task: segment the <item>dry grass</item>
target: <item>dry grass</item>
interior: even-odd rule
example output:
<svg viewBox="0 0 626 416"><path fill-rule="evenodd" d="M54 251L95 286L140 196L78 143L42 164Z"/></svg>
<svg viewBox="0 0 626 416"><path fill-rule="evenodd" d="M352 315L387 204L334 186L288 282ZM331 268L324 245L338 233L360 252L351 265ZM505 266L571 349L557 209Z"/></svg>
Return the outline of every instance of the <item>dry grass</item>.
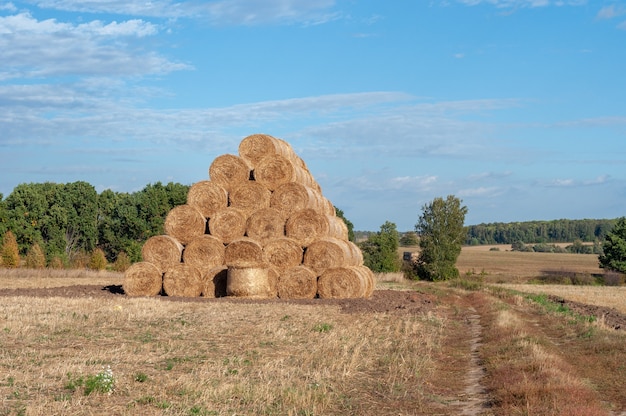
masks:
<svg viewBox="0 0 626 416"><path fill-rule="evenodd" d="M421 387L432 369L432 351L437 348L445 322L434 316L395 316L387 314L344 315L335 305L323 307L291 304L257 304L217 301L202 303L188 303L144 298L88 299L5 297L0 307L2 348L0 352L0 410L1 415L16 414L34 415L47 414L163 414L167 415L222 414L310 415L315 414L419 414L423 398ZM99 393L85 394L83 381L107 369L111 369L115 382L112 394ZM388 409L380 406L395 400L410 408Z"/></svg>
<svg viewBox="0 0 626 416"><path fill-rule="evenodd" d="M502 285L498 285L506 288L528 293L553 295L561 297L568 300L594 305L614 308L624 314L626 314L626 286L619 287L605 286L583 286L561 285L539 285L525 284L521 285L507 284Z"/></svg>
<svg viewBox="0 0 626 416"><path fill-rule="evenodd" d="M120 272L99 271L95 271L84 269L26 269L22 268L18 269L12 269L0 268L0 288L12 289L33 288L45 288L62 287L80 285L121 285L123 282L124 274Z"/></svg>

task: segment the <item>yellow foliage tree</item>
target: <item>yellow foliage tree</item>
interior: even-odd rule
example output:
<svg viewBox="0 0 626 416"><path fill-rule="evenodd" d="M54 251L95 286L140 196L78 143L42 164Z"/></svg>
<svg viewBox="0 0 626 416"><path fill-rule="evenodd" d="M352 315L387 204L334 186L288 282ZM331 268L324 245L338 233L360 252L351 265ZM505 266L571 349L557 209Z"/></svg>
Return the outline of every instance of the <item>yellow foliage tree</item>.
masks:
<svg viewBox="0 0 626 416"><path fill-rule="evenodd" d="M27 253L25 261L26 263L26 267L36 269L41 269L45 268L46 264L46 259L42 249L38 243L34 243L30 248Z"/></svg>
<svg viewBox="0 0 626 416"><path fill-rule="evenodd" d="M14 234L10 230L5 233L3 238L3 242L1 252L2 266L8 268L15 268L19 267L20 263L20 259L18 245Z"/></svg>
<svg viewBox="0 0 626 416"><path fill-rule="evenodd" d="M107 267L107 262L104 251L99 248L95 248L90 257L88 267L93 270L103 270Z"/></svg>

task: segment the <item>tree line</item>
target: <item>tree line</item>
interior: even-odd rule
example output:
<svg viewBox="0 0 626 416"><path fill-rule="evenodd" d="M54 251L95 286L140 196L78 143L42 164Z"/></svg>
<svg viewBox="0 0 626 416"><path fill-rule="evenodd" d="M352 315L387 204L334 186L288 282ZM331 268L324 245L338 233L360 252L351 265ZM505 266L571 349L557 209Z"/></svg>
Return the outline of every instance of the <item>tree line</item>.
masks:
<svg viewBox="0 0 626 416"><path fill-rule="evenodd" d="M86 182L79 181L60 185L52 182L19 184L6 199L0 193L0 236L4 236L9 230L14 235L20 255L26 255L35 244L40 247L48 263L60 262L67 266L78 256L93 252L96 248L103 251L107 261L114 262L121 252L132 261L140 261L143 242L153 235L163 234L164 221L167 214L174 206L185 203L189 187L178 183L163 184L159 182L147 185L140 191L129 193L106 190L98 194L94 187Z"/></svg>
<svg viewBox="0 0 626 416"><path fill-rule="evenodd" d="M549 221L536 221L501 223L484 223L476 225L466 226L467 234L465 244L474 245L529 243L536 243L541 244L571 242L579 240L583 242L599 242L604 240L607 234L616 224L617 219L588 219L576 220L561 219Z"/></svg>

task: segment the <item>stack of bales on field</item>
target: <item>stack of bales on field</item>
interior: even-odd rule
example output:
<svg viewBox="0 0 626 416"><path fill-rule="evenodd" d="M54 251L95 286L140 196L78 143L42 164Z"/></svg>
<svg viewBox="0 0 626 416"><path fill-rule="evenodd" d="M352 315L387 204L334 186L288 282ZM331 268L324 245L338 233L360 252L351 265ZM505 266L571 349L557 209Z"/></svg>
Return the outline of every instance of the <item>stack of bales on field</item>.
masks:
<svg viewBox="0 0 626 416"><path fill-rule="evenodd" d="M322 195L321 189L302 160L287 142L268 135L254 134L243 139L239 146L239 155L225 154L214 159L209 168L209 180L200 181L191 186L187 196L187 203L173 208L165 219L165 235L154 236L147 240L142 249L143 261L132 265L126 272L123 287L128 296L154 296L164 293L169 296L198 297L221 297L225 296L292 299L303 298L355 298L370 297L374 287L373 273L363 265L363 257L359 248L348 239L348 230L342 219L336 216L333 204Z"/></svg>

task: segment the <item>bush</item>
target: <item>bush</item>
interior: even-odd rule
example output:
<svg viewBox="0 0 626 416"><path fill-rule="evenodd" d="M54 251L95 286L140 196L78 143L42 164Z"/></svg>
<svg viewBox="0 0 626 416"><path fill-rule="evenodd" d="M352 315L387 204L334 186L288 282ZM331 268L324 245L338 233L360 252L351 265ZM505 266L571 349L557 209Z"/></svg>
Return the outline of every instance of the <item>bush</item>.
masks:
<svg viewBox="0 0 626 416"><path fill-rule="evenodd" d="M88 267L93 270L104 270L107 266L107 262L105 254L103 250L97 247L92 253L89 260Z"/></svg>
<svg viewBox="0 0 626 416"><path fill-rule="evenodd" d="M608 271L603 274L602 279L603 284L607 286L619 286L624 283L624 277L625 276L620 273L611 271Z"/></svg>
<svg viewBox="0 0 626 416"><path fill-rule="evenodd" d="M20 259L18 245L15 236L11 231L7 231L3 238L3 243L1 248L0 257L2 266L8 268L15 268L19 267L20 263Z"/></svg>
<svg viewBox="0 0 626 416"><path fill-rule="evenodd" d="M119 253L118 253L117 257L114 263L113 264L113 270L119 272L125 272L131 264L130 260L127 254L123 251Z"/></svg>
<svg viewBox="0 0 626 416"><path fill-rule="evenodd" d="M46 264L46 260L45 256L41 247L38 243L34 243L29 249L27 253L25 261L26 267L34 269L41 269L45 268Z"/></svg>
<svg viewBox="0 0 626 416"><path fill-rule="evenodd" d="M62 269L66 267L66 265L62 257L58 256L53 256L48 263L50 268L55 269Z"/></svg>

